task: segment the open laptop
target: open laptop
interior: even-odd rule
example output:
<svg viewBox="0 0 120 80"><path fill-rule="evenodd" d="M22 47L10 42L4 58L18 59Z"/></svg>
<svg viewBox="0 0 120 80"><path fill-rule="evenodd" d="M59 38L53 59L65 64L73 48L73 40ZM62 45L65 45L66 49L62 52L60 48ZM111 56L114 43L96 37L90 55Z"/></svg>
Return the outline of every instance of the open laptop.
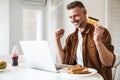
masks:
<svg viewBox="0 0 120 80"><path fill-rule="evenodd" d="M57 65L57 67L56 69L56 65L55 65L51 55L50 49L47 41L20 41L20 45L24 55L27 62L30 66L30 67L43 70L54 72L59 72L58 68L59 69L64 67L68 67L71 65Z"/></svg>

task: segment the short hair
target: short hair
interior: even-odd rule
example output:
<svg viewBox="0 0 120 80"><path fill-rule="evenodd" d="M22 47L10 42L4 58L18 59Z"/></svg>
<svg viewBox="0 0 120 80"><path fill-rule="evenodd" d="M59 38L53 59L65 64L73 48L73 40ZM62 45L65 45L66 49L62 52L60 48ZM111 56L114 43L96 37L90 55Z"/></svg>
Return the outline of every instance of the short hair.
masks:
<svg viewBox="0 0 120 80"><path fill-rule="evenodd" d="M81 8L85 8L85 7L82 2L78 1L74 1L70 3L67 5L67 10L73 9L73 8L77 7Z"/></svg>

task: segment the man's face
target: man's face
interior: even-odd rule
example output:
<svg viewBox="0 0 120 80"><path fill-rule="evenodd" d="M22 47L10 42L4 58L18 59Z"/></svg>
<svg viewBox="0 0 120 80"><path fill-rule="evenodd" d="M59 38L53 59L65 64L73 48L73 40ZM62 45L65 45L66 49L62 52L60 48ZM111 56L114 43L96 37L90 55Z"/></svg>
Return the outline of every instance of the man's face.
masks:
<svg viewBox="0 0 120 80"><path fill-rule="evenodd" d="M68 10L69 16L69 17L71 21L75 27L79 28L83 27L84 23L85 25L86 19L86 13L85 9L80 9L79 7L75 7L75 8Z"/></svg>

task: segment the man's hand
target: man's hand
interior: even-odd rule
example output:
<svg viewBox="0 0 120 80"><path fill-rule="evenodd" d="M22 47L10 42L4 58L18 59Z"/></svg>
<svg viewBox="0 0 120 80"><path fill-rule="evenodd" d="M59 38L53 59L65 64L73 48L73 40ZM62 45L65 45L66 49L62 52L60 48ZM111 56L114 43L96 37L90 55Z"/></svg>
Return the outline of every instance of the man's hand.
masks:
<svg viewBox="0 0 120 80"><path fill-rule="evenodd" d="M57 41L61 39L61 38L64 34L65 30L64 32L64 29L60 29L56 31L55 34L55 38Z"/></svg>
<svg viewBox="0 0 120 80"><path fill-rule="evenodd" d="M96 46L97 49L99 54L100 59L102 63L103 64L107 66L112 66L114 60L114 56L112 52L111 53L103 43L102 40L103 34L105 30L105 28L99 25L97 25L96 27L95 25L94 35L94 39Z"/></svg>
<svg viewBox="0 0 120 80"><path fill-rule="evenodd" d="M56 30L55 35L56 43L57 51L58 61L59 59L60 63L63 63L63 57L62 57L64 53L63 48L62 50L62 46L60 40L61 38L64 34L64 29L58 29L60 30Z"/></svg>
<svg viewBox="0 0 120 80"><path fill-rule="evenodd" d="M95 42L100 41L101 41L102 37L103 34L105 29L103 29L105 28L100 25L96 25L95 27L94 34L94 40Z"/></svg>

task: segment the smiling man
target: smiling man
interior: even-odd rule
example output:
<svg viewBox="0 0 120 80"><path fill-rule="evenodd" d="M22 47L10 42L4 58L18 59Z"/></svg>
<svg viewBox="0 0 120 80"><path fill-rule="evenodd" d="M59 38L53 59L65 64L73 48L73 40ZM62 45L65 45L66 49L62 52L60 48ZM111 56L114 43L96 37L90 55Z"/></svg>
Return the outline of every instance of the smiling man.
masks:
<svg viewBox="0 0 120 80"><path fill-rule="evenodd" d="M82 65L86 67L93 68L97 69L98 73L99 73L103 76L104 80L112 80L112 73L111 68L113 65L115 60L115 56L113 51L114 49L113 45L111 43L111 37L107 29L106 29L100 25L97 25L95 26L91 24L87 23L87 19L86 17L87 11L82 2L78 1L73 1L67 5L68 14L71 22L76 27L75 31L68 36L66 40L66 44L65 44L64 48L62 48L60 40L64 34L64 29L59 29L59 30L55 32L56 45L57 45L58 56L61 62L61 63L65 64L69 64L73 65L78 64Z"/></svg>

